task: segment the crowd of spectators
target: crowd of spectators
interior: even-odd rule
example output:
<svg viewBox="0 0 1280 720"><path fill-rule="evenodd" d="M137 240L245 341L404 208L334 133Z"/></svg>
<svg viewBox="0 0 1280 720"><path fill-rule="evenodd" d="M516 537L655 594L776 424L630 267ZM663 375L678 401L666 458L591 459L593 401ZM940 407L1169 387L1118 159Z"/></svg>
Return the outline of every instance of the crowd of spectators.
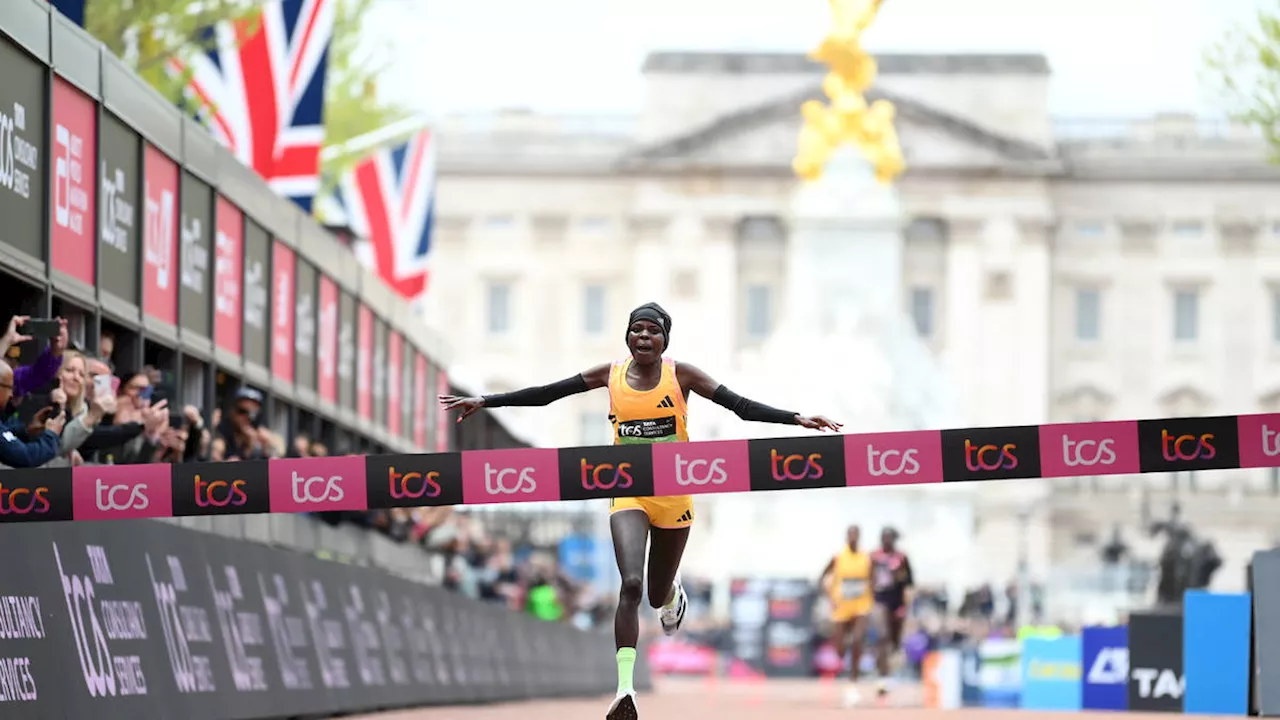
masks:
<svg viewBox="0 0 1280 720"><path fill-rule="evenodd" d="M420 546L437 559L444 587L477 600L502 604L515 611L524 612L544 621L573 623L582 628L593 627L612 618L613 607L605 605L589 584L578 582L563 572L553 551L514 541L500 533L487 530L479 519L465 512L455 512L454 507L420 507L383 510L354 514L325 514L321 519L332 524L347 522L364 526L396 542Z"/></svg>
<svg viewBox="0 0 1280 720"><path fill-rule="evenodd" d="M117 369L113 361L114 337L102 332L96 353L72 345L65 320L57 319L56 325L30 322L29 316L13 316L0 339L0 409L0 468L62 467L95 464L210 462L328 456L327 445L300 432L289 441L262 422L263 395L248 385L235 391L225 413L216 407L207 416L196 406L179 403L171 383L158 368ZM548 621L568 621L592 626L600 613L591 592L564 576L553 559L515 547L509 539L490 535L476 521L450 507L427 507L355 512L316 513L320 520L331 525L351 524L377 532L398 543L419 545L440 564L445 586L479 600L502 603ZM31 363L21 364L22 346L27 343L42 344Z"/></svg>

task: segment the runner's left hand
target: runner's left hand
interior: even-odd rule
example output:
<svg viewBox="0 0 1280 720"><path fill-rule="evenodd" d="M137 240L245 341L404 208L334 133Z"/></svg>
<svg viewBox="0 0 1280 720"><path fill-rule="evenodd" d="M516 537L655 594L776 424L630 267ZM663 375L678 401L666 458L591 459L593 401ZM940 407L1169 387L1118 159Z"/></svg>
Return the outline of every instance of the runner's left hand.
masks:
<svg viewBox="0 0 1280 720"><path fill-rule="evenodd" d="M839 432L843 425L823 416L813 416L809 417L797 415L796 420L797 424L809 429L813 429L821 431L830 430L834 432Z"/></svg>

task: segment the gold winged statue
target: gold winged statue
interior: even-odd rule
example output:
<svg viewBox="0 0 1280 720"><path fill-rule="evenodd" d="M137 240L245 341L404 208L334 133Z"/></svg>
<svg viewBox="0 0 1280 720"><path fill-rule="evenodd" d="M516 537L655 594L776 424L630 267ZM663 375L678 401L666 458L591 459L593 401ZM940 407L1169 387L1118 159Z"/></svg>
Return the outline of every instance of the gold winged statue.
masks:
<svg viewBox="0 0 1280 720"><path fill-rule="evenodd" d="M861 36L874 20L883 0L829 0L833 18L832 29L809 57L824 64L830 69L823 82L823 90L829 102L814 100L806 102L801 109L804 123L799 136L797 155L793 161L793 170L799 178L812 181L820 178L831 155L841 145L852 142L873 166L876 178L883 183L890 183L903 172L905 166L894 124L895 109L892 103L882 99L868 104L864 94L874 81L877 71L876 60L862 48Z"/></svg>

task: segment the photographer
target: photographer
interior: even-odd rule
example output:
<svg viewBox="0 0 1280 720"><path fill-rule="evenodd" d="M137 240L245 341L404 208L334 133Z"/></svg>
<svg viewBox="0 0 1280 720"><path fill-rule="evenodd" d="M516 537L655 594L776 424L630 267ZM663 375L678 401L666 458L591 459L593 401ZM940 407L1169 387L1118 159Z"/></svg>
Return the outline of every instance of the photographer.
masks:
<svg viewBox="0 0 1280 720"><path fill-rule="evenodd" d="M57 456L59 451L59 438L65 422L65 415L53 416L53 407L46 407L38 412L30 426L25 426L18 420L0 426L0 463L11 468L30 468L42 466ZM11 399L15 384L14 370L6 364L0 363L0 404L7 404Z"/></svg>
<svg viewBox="0 0 1280 720"><path fill-rule="evenodd" d="M69 339L66 321L58 318L58 331L51 337L49 346L45 348L31 365L18 366L15 359L19 344L35 339L34 335L22 334L19 329L31 319L27 316L13 316L4 335L0 337L0 354L4 354L13 372L13 387L8 399L2 404L6 416L11 422L16 416L16 407L26 396L43 388L55 381L62 362L62 356L68 345Z"/></svg>

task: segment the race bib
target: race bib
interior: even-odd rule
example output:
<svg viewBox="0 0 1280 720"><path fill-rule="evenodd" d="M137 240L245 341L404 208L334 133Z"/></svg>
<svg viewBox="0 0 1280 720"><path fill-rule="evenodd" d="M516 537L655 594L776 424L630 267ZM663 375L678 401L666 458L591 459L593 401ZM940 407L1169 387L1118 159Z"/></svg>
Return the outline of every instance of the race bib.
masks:
<svg viewBox="0 0 1280 720"><path fill-rule="evenodd" d="M617 433L620 440L645 440L650 441L662 438L676 436L676 417L667 417L665 418L635 420L618 423L617 428Z"/></svg>
<svg viewBox="0 0 1280 720"><path fill-rule="evenodd" d="M875 571L875 583L876 589L882 591L892 589L896 583L895 572L885 565L878 565Z"/></svg>
<svg viewBox="0 0 1280 720"><path fill-rule="evenodd" d="M848 579L841 582L840 590L842 599L847 600L859 599L865 595L867 590L867 584L865 580L859 579Z"/></svg>

